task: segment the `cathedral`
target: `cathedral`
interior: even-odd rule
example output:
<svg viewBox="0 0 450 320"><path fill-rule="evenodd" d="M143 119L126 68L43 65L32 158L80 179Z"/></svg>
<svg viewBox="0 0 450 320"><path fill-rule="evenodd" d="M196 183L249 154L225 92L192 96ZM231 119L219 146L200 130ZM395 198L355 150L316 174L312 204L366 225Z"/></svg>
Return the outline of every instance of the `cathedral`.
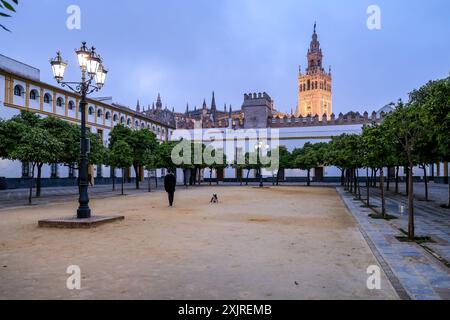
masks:
<svg viewBox="0 0 450 320"><path fill-rule="evenodd" d="M323 62L323 56L322 52L316 31L316 25L315 23L311 43L307 53L307 60L308 66L305 73L302 73L301 68L299 68L298 84L298 93L297 116L305 117L318 115L320 119L325 115L329 118L333 112L332 111L332 83L331 66L327 73L322 66Z"/></svg>

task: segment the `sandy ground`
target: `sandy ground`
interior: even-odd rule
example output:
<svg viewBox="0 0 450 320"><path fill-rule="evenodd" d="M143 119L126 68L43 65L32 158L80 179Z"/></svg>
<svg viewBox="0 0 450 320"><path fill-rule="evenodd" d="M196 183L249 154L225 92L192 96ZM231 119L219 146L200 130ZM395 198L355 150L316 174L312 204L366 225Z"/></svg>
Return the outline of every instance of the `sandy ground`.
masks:
<svg viewBox="0 0 450 320"><path fill-rule="evenodd" d="M250 187L202 187L176 191L175 208L168 208L165 193L92 200L91 206L96 215L123 214L126 220L88 230L39 229L36 224L39 219L71 215L76 210L76 203L47 205L0 211L0 299L396 299L397 295L384 274L382 274L382 290L367 290L367 266L378 263L334 189L287 187L261 189ZM81 290L68 290L66 268L71 265L80 265L82 277ZM212 193L217 193L221 202L217 205L208 204Z"/></svg>

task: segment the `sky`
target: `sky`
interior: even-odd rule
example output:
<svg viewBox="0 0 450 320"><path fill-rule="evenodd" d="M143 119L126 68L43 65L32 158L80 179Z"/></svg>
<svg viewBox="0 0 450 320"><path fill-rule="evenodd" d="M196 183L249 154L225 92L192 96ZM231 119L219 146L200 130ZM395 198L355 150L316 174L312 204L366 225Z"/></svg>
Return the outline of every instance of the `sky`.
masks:
<svg viewBox="0 0 450 320"><path fill-rule="evenodd" d="M65 80L70 81L78 80L80 76L74 51L83 40L96 47L109 71L105 86L98 96L112 96L115 102L134 107L138 98L142 107L151 104L160 91L164 106L183 112L187 105L201 107L204 98L210 104L212 91L215 91L218 108L231 104L234 110L241 108L244 93L265 91L272 97L278 110L289 113L297 105L297 78L299 64L305 69L307 53L315 20L324 58L324 67L331 65L333 76L333 110L336 114L349 111L370 112L399 99L407 99L407 93L431 80L448 76L450 71L450 1L446 0L315 0L137 0L121 1L99 0L20 0L15 15L0 22L11 29L11 33L0 31L0 53L41 69L41 81L56 85L48 62L58 50L69 63ZM69 30L65 24L69 16L66 9L71 5L78 5L81 11L81 29ZM367 7L377 5L380 9L381 30L369 30Z"/></svg>

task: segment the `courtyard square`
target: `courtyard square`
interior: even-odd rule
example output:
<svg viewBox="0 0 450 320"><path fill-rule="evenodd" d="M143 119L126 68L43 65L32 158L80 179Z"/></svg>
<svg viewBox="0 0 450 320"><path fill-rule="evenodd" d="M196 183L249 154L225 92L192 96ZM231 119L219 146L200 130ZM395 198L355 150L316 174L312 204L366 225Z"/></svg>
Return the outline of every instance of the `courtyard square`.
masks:
<svg viewBox="0 0 450 320"><path fill-rule="evenodd" d="M86 230L41 229L37 227L37 220L70 215L76 210L76 202L43 205L0 210L0 299L399 299L396 293L383 271L381 277L381 290L367 290L367 268L378 263L359 230L355 220L347 210L334 189L328 188L280 187L275 188L233 187L203 187L187 188L179 187L175 196L175 207L168 208L166 194L159 192L91 200L91 207L96 215L125 215L124 221ZM70 290L66 288L67 268L75 264L81 268L81 290ZM219 196L219 204L209 204L213 192Z"/></svg>

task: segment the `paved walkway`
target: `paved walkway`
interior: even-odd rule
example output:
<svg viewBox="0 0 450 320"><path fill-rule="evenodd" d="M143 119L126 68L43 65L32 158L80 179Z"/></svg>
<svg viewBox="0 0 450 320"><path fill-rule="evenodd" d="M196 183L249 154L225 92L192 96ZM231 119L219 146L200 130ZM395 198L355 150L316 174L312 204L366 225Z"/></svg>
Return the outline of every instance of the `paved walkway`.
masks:
<svg viewBox="0 0 450 320"><path fill-rule="evenodd" d="M361 231L365 236L380 262L400 296L405 293L412 299L450 299L450 269L432 255L422 246L415 243L401 243L394 237L402 235L398 228L405 229L407 224L407 212L401 196L387 199L387 210L389 214L397 215L400 219L388 221L371 219L368 215L374 212L370 209L361 207L361 201L355 200L353 195L346 192L341 188L337 188L344 202L359 224ZM431 210L424 205L420 205L416 210L416 229L418 234L430 235L438 243L424 245L443 254L449 252L449 214ZM379 206L379 200L376 196L371 202ZM399 215L399 211L404 213Z"/></svg>

